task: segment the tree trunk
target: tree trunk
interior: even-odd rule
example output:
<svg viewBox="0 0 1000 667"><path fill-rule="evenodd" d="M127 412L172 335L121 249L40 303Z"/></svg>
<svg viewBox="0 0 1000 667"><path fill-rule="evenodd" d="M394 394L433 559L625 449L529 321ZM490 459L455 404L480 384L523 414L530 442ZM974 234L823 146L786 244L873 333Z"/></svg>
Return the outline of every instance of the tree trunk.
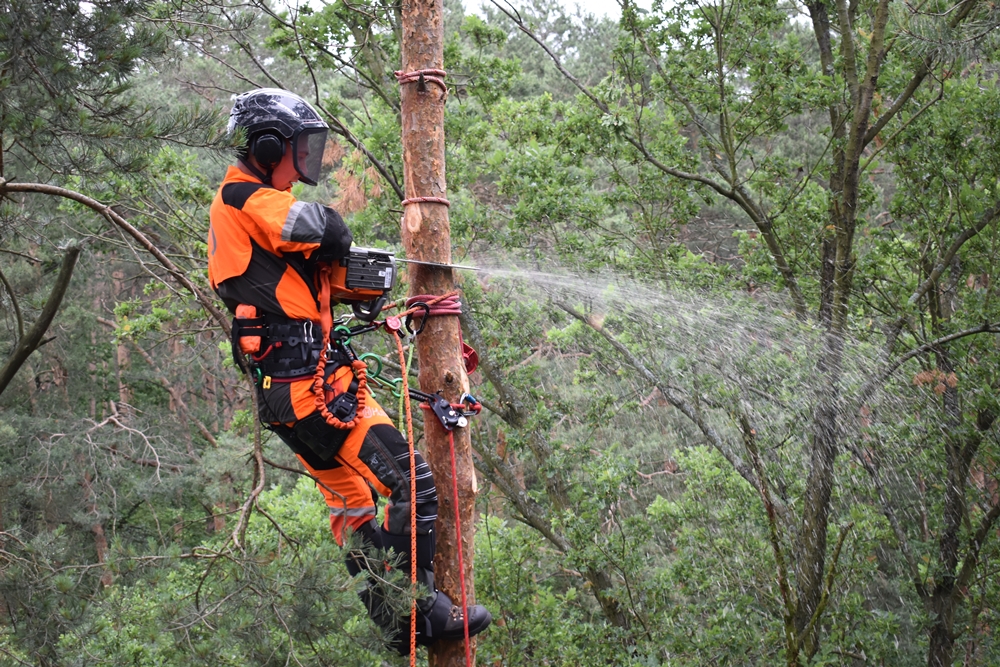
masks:
<svg viewBox="0 0 1000 667"><path fill-rule="evenodd" d="M446 197L444 128L443 123L446 92L422 75L419 80L401 85L401 108L404 184L407 198ZM438 485L439 510L435 572L437 585L458 604L462 598L457 559L458 536L454 522L455 512L450 483L452 479L449 434L431 419L427 419L425 433L427 459ZM427 392L441 392L450 402L456 402L469 387L460 349L460 322L456 316L431 317L417 340L420 388ZM420 0L402 5L402 67L405 72L443 68L443 0ZM408 256L413 259L443 263L451 262L450 230L447 206L441 203L428 202L405 205L402 226L402 240ZM455 448L464 571L469 605L474 601L473 573L475 476L468 429L453 430ZM452 270L410 265L409 272L411 294L442 295L455 289ZM429 648L429 661L432 666L465 664L465 653L462 641L438 641Z"/></svg>
<svg viewBox="0 0 1000 667"><path fill-rule="evenodd" d="M987 410L977 413L976 425L967 431L967 437L945 436L947 475L945 491L944 526L939 541L939 560L935 586L926 604L933 621L929 631L928 667L951 667L955 641L954 623L956 611L965 599L965 589L978 562L978 553L983 541L970 541L969 554L962 558L960 552L960 537L963 520L967 520L966 497L970 469L985 433L991 428L997 416ZM983 519L980 531L984 540L996 519L996 508ZM952 433L958 429L959 425L952 425Z"/></svg>
<svg viewBox="0 0 1000 667"><path fill-rule="evenodd" d="M954 605L950 594L939 597L936 593L931 602L931 612L934 616L934 620L929 632L928 667L951 667L954 644L952 629L954 621Z"/></svg>
<svg viewBox="0 0 1000 667"><path fill-rule="evenodd" d="M94 535L95 552L98 564L104 566L107 560L108 550L108 540L101 521L97 503L97 497L93 487L92 477L90 471L84 471L82 483L84 492L84 500L87 514L94 518L90 528ZM113 575L109 569L103 566L100 581L105 588L113 583ZM83 457L78 457L77 462L82 466L87 465Z"/></svg>

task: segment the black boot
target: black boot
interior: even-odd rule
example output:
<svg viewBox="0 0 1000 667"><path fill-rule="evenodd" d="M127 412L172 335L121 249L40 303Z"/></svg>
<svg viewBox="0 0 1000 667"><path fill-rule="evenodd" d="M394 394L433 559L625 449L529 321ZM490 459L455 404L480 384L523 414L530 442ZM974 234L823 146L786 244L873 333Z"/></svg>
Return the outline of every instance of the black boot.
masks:
<svg viewBox="0 0 1000 667"><path fill-rule="evenodd" d="M463 640L465 635L462 607L454 604L445 593L437 590L432 594L417 600L416 644L427 647L439 639L450 640ZM408 611L396 609L388 601L385 589L377 584L371 583L360 595L373 621L386 632L389 638L389 646L401 655L409 655L410 619ZM491 615L482 605L470 605L468 609L470 638L477 635L488 627L492 619ZM423 587L428 576L433 577L432 573L418 571L418 578Z"/></svg>
<svg viewBox="0 0 1000 667"><path fill-rule="evenodd" d="M454 604L446 594L436 589L434 584L433 561L436 546L434 532L417 536L417 583L429 594L417 600L416 640L419 645L428 646L439 639L452 640L464 639L464 623L462 607ZM381 542L385 549L393 549L400 557L397 568L404 572L410 572L410 535L393 535L380 529ZM468 610L468 622L470 638L485 630L492 621L491 614L482 605L469 605ZM410 619L408 614L397 619L393 626L404 633L403 642L398 635L391 645L403 655L409 654L409 631ZM383 617L387 609L383 604Z"/></svg>
<svg viewBox="0 0 1000 667"><path fill-rule="evenodd" d="M433 595L418 601L417 644L428 646L439 639L450 640L464 640L464 623L462 607L454 604L446 594L438 590ZM479 634L489 626L492 620L491 614L481 604L468 605L468 625L470 638Z"/></svg>

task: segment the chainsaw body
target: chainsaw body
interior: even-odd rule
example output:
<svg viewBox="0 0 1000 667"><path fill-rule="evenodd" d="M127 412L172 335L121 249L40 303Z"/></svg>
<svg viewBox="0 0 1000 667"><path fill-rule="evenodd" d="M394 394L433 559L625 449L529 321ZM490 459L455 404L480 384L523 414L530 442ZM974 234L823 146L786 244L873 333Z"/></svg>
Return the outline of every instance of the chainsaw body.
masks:
<svg viewBox="0 0 1000 667"><path fill-rule="evenodd" d="M368 248L352 247L348 255L333 263L330 282L331 300L336 303L350 304L358 320L369 322L377 318L386 301L387 296L394 286L396 278L396 262L394 252Z"/></svg>

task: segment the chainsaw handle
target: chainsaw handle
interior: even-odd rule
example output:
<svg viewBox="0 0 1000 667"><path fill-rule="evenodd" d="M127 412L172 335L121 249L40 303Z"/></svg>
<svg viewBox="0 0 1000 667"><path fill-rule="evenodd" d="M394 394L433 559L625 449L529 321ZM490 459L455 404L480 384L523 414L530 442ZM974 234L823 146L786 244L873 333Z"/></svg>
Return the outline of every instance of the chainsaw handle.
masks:
<svg viewBox="0 0 1000 667"><path fill-rule="evenodd" d="M352 304L352 309L355 316L358 320L365 322L370 322L376 319L385 305L387 296L383 295L375 299L365 302L356 302Z"/></svg>

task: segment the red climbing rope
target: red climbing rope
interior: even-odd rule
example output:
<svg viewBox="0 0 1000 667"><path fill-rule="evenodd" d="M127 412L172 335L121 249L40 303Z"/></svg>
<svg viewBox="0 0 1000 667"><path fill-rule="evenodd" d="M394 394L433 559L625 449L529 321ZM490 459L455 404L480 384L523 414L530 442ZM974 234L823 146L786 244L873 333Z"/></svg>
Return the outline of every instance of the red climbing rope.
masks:
<svg viewBox="0 0 1000 667"><path fill-rule="evenodd" d="M409 308L420 302L430 305L430 316L453 315L461 315L461 304L458 291L453 291L439 298L432 295L417 295L409 297L406 301L406 306Z"/></svg>
<svg viewBox="0 0 1000 667"><path fill-rule="evenodd" d="M458 566L461 591L461 598L463 617L465 648L467 667L472 667L472 663L468 619L468 609L463 554L459 502L459 491L457 477L457 465L453 430L449 430L449 440L453 493L453 499L455 518L456 539L458 552Z"/></svg>
<svg viewBox="0 0 1000 667"><path fill-rule="evenodd" d="M443 79L448 75L444 69L422 69L409 72L397 71L394 72L398 83L401 85L414 82L418 83L422 80L436 84L443 90L445 95L447 95L447 87Z"/></svg>
<svg viewBox="0 0 1000 667"><path fill-rule="evenodd" d="M441 297L434 297L430 295L417 295L406 299L406 305L409 309L405 314L420 312L422 307L410 307L417 303L427 303L430 307L428 316L461 315L462 311L458 291L453 291ZM472 347L465 343L461 329L459 327L459 340L462 351L463 360L466 372L470 374L474 372L478 365L479 361L477 352Z"/></svg>
<svg viewBox="0 0 1000 667"><path fill-rule="evenodd" d="M436 304L445 300L450 299L459 295L459 290L454 290L443 295L430 297L432 296L421 295L422 303L433 308ZM423 311L423 306L416 306L410 307L409 303L413 300L408 298L405 302L407 309L395 316L402 319L409 315L419 313ZM399 301L395 301L383 307L382 312L397 308L403 304Z"/></svg>

